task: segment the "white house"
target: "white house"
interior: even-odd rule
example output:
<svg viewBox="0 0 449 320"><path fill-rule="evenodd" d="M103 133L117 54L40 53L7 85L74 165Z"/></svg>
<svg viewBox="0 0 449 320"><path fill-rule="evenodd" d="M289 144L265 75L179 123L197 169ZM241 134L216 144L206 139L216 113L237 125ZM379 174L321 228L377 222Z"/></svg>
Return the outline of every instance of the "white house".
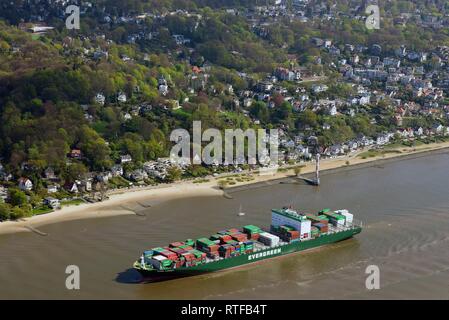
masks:
<svg viewBox="0 0 449 320"><path fill-rule="evenodd" d="M120 157L122 165L124 163L130 162L132 161L132 157L128 154L126 155L121 155Z"/></svg>
<svg viewBox="0 0 449 320"><path fill-rule="evenodd" d="M79 192L78 188L77 183L68 183L70 184L66 184L65 189L66 187L66 190L72 193L77 193Z"/></svg>
<svg viewBox="0 0 449 320"><path fill-rule="evenodd" d="M94 99L94 100L97 104L104 105L105 103L105 99L106 99L104 95L101 93L97 93L97 94Z"/></svg>
<svg viewBox="0 0 449 320"><path fill-rule="evenodd" d="M112 175L115 176L122 176L124 172L123 171L123 167L120 165L114 165L111 169Z"/></svg>
<svg viewBox="0 0 449 320"><path fill-rule="evenodd" d="M122 92L121 91L118 95L117 100L120 102L125 103L127 101L127 97L126 94L125 94Z"/></svg>
<svg viewBox="0 0 449 320"><path fill-rule="evenodd" d="M24 191L31 191L33 187L33 184L30 179L21 177L19 180L19 189L23 190Z"/></svg>
<svg viewBox="0 0 449 320"><path fill-rule="evenodd" d="M54 193L58 192L58 186L56 185L48 185L47 188L47 192L50 193Z"/></svg>
<svg viewBox="0 0 449 320"><path fill-rule="evenodd" d="M324 92L328 90L328 86L323 84L317 84L312 86L312 89L314 93L319 93Z"/></svg>
<svg viewBox="0 0 449 320"><path fill-rule="evenodd" d="M415 131L415 135L418 136L422 136L424 133L424 131L422 127L420 127Z"/></svg>
<svg viewBox="0 0 449 320"><path fill-rule="evenodd" d="M53 209L60 208L61 206L60 201L57 199L50 197L48 197L44 199L43 203Z"/></svg>

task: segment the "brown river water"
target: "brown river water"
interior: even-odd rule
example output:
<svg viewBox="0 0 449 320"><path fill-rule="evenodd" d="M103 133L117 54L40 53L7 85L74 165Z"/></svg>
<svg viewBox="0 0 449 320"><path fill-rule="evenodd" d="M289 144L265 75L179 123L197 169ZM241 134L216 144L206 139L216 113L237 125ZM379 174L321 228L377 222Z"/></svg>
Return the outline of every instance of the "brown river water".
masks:
<svg viewBox="0 0 449 320"><path fill-rule="evenodd" d="M441 152L416 158L377 163L368 166L323 173L322 184L319 188L300 183L286 183L272 182L231 192L233 199L221 197L203 197L174 200L149 207L136 206L145 216L133 215L65 222L39 227L47 236L26 232L0 236L0 299L78 299L317 299L401 299L406 298L449 299L449 153ZM137 283L139 275L129 268L143 250L178 240L210 235L218 230L250 224L265 226L270 224L270 209L285 205L312 211L328 207L335 209L347 208L364 222L364 231L355 238L314 250L265 261L259 264L221 272L155 283ZM67 290L65 286L67 265L77 265L80 269L80 290ZM365 287L367 265L377 265L380 269L380 290L370 290ZM241 205L246 216L236 216Z"/></svg>

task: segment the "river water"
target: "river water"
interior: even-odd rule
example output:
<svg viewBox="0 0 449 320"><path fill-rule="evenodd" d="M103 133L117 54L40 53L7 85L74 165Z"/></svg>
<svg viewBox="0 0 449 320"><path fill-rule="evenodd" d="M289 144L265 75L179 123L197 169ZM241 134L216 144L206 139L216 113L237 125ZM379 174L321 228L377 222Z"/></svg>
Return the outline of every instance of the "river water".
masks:
<svg viewBox="0 0 449 320"><path fill-rule="evenodd" d="M147 207L135 206L144 216L135 215L73 221L39 227L48 237L28 232L0 236L0 299L74 298L123 299L387 299L419 298L430 299L449 299L449 153L441 152L417 158L376 164L359 168L323 173L320 188L298 183L269 183L248 189L232 191L233 200L222 197L208 197L180 199ZM136 283L140 276L129 268L143 249L167 244L173 241L206 236L225 228L242 226L246 224L270 225L270 208L288 205L314 212L327 207L335 209L347 208L364 222L364 231L355 238L315 250L270 260L252 266L221 272L155 283ZM77 265L80 269L80 290L67 290L65 286L67 265ZM376 264L380 270L380 290L366 290L366 267ZM241 205L246 215L242 217L236 216Z"/></svg>

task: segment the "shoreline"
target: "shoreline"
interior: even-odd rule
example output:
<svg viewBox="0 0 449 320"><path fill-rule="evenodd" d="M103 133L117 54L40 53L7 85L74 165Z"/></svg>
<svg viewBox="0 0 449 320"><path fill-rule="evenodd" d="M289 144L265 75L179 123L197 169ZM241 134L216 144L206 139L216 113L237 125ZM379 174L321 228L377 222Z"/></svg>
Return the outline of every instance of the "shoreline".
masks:
<svg viewBox="0 0 449 320"><path fill-rule="evenodd" d="M135 209L131 206L138 206L141 210L154 205L179 198L206 196L226 196L228 192L234 192L240 189L247 189L278 180L295 177L293 169L289 168L270 175L261 175L253 174L254 179L250 181L239 182L222 190L217 187L217 182L224 177L207 177L210 181L203 183L193 183L194 180L177 182L167 185L145 187L127 190L113 190L108 193L109 199L102 202L83 204L65 207L59 210L49 213L26 218L16 221L10 221L0 222L0 235L21 232L37 232L34 228L44 225L67 221L92 218L98 218L125 215L138 215L139 208ZM423 144L416 147L402 147L387 149L393 152L364 159L358 156L367 150L360 150L341 157L324 159L320 163L320 173L329 174L343 170L354 170L393 160L397 161L425 156L438 152L449 152L449 142ZM315 163L309 161L301 170L301 176L309 175L315 171Z"/></svg>

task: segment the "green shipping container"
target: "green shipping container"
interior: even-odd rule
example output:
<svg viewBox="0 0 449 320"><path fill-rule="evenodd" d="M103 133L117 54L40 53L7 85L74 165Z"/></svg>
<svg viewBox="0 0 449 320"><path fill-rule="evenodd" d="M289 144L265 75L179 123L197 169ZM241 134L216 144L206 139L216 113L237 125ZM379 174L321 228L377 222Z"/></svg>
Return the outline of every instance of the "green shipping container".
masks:
<svg viewBox="0 0 449 320"><path fill-rule="evenodd" d="M254 233L260 233L262 231L259 227L252 225L246 225L248 226L244 226L243 229L245 232Z"/></svg>

